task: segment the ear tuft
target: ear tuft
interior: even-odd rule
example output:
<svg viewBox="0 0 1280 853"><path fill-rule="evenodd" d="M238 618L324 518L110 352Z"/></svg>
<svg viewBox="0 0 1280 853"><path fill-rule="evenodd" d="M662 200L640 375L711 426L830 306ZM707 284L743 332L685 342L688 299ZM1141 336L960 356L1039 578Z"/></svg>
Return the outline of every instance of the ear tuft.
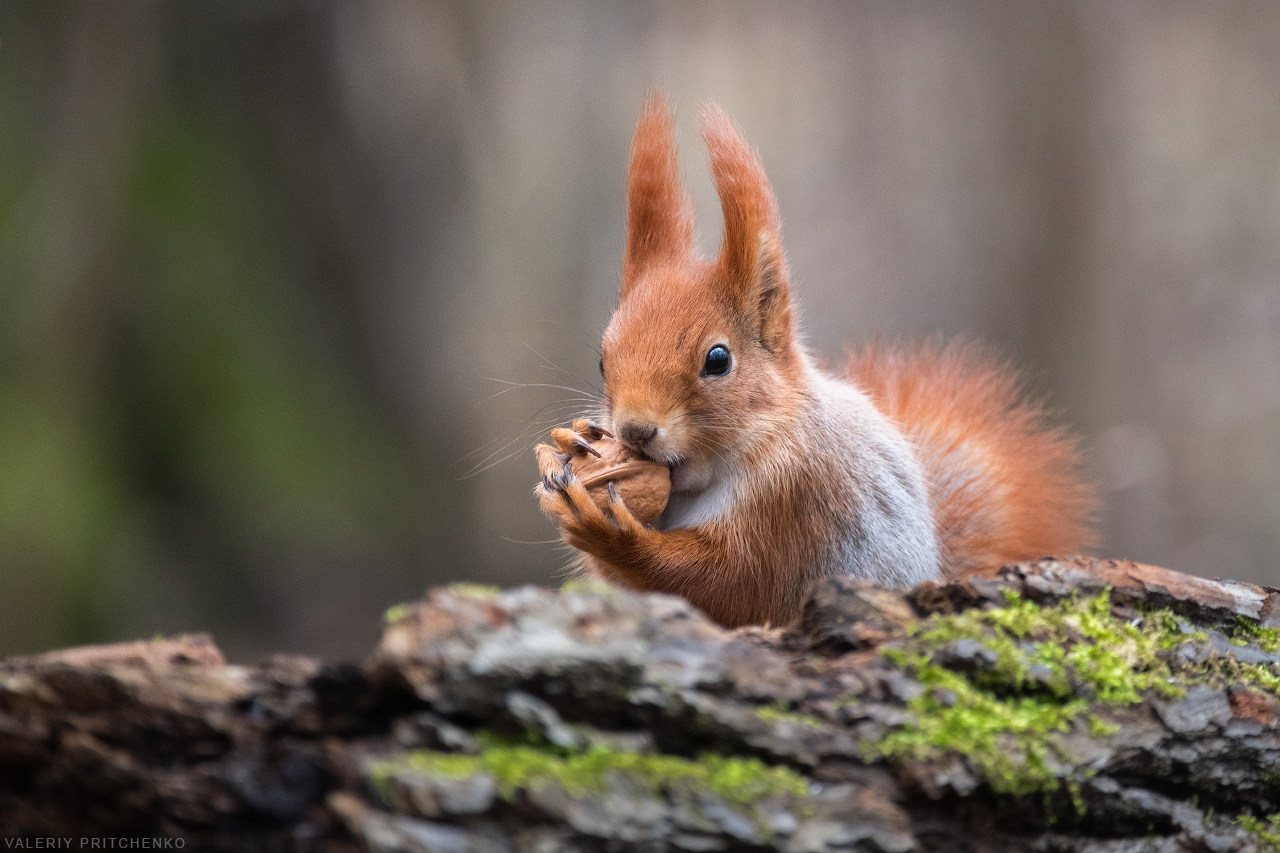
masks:
<svg viewBox="0 0 1280 853"><path fill-rule="evenodd" d="M757 280L762 234L776 240L781 236L775 200L760 160L737 131L727 113L717 104L707 103L700 109L703 134L720 200L724 222L724 233L719 260L722 272L731 280L746 288Z"/></svg>
<svg viewBox="0 0 1280 853"><path fill-rule="evenodd" d="M724 110L713 102L701 108L703 134L721 203L724 222L724 234L718 263L721 279L729 297L739 308L753 317L759 342L769 351L776 353L784 351L794 338L789 290L789 273L781 242L780 224L776 201L759 158L743 139Z"/></svg>
<svg viewBox="0 0 1280 853"><path fill-rule="evenodd" d="M628 185L628 207L627 238L624 261L622 292L624 297L642 268L657 261L679 259L691 253L694 217L692 204L681 185L674 135L674 120L661 93L652 90L646 95L633 140Z"/></svg>

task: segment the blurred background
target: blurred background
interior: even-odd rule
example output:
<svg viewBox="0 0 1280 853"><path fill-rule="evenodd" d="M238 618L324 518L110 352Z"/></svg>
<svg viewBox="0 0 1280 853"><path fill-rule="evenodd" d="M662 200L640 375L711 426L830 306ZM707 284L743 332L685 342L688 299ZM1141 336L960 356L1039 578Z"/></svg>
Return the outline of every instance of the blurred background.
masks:
<svg viewBox="0 0 1280 853"><path fill-rule="evenodd" d="M208 629L234 661L278 650L357 659L371 646L382 609L443 581L556 584L568 560L529 494L536 475L529 445L596 393L596 342L615 300L624 230L624 181L631 130L646 87L665 87L680 109L683 166L700 214L700 245L713 252L721 227L693 116L700 99L722 102L759 150L779 198L798 295L812 348L833 356L871 335L970 334L1026 364L1038 388L1082 435L1106 500L1099 554L1280 586L1280 4L1268 2L1028 3L1012 0L874 3L490 2L22 2L0 1L0 652Z"/></svg>

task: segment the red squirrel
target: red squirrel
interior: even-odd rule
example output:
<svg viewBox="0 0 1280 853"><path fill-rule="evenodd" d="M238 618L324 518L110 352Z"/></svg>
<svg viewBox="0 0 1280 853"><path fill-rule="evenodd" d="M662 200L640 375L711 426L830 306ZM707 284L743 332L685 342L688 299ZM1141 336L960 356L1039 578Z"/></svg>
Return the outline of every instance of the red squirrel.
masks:
<svg viewBox="0 0 1280 853"><path fill-rule="evenodd" d="M652 525L640 524L616 495L602 510L550 454L539 456L544 482L537 490L543 509L559 523L563 540L581 552L587 572L637 590L679 594L725 626L793 623L814 580L843 574L897 587L957 576L1015 561L1077 551L1088 544L1094 493L1082 476L1076 442L1047 424L1043 408L1022 398L1018 373L970 344L928 345L911 349L872 347L852 357L840 376L819 369L798 338L776 202L760 161L721 108L710 104L701 111L702 131L723 212L724 235L717 259L703 259L693 248L693 209L679 178L671 115L661 95L647 96L633 141L627 190L627 229L619 305L603 335L601 424L632 450L670 468L671 499Z"/></svg>

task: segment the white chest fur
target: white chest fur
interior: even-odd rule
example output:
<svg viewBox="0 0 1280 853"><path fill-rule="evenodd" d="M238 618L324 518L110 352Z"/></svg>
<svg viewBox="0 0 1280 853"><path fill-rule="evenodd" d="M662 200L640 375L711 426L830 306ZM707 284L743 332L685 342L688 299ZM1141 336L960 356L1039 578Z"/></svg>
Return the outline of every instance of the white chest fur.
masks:
<svg viewBox="0 0 1280 853"><path fill-rule="evenodd" d="M805 493L816 516L841 519L831 530L823 531L823 556L805 569L810 576L851 575L892 585L910 585L938 576L938 548L923 472L909 443L860 391L848 384L814 372L812 407L788 434L789 453L798 454L788 465L803 467L805 458L815 463L810 473L815 485ZM747 470L753 463L740 459L737 464L721 464L705 489L695 492L676 492L654 526L661 530L689 528L716 522L734 524L733 512L740 511L750 488L761 489L769 482L766 472Z"/></svg>

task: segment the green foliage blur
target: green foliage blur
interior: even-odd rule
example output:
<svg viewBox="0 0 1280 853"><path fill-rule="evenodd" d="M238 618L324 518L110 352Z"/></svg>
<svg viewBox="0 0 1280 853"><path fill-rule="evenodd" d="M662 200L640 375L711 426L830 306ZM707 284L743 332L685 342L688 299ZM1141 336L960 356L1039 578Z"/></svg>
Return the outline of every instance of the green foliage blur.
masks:
<svg viewBox="0 0 1280 853"><path fill-rule="evenodd" d="M343 289L349 285L313 222L299 212L245 92L254 77L221 70L235 59L226 32L179 4L143 10L37 3L0 5L0 654L165 632L212 630L231 658L274 648L358 655L370 639L341 625L302 624L289 612L291 596L326 595L337 599L330 610L371 626L384 606L419 591L428 528L446 523L427 485L427 465L363 371Z"/></svg>
<svg viewBox="0 0 1280 853"><path fill-rule="evenodd" d="M1022 364L1082 441L1105 498L1097 554L1276 585L1280 523L1280 99L1280 4L1030 4L1007 0L831 4L450 2L342 3L325 0L3 0L0 4L0 655L161 633L208 631L233 661L278 651L357 659L367 653L385 609L441 582L556 583L572 559L529 493L537 472L529 449L551 428L591 409L600 393L596 345L617 300L628 145L646 88L669 92L702 251L714 252L721 214L697 132L696 105L710 99L725 107L760 153L778 199L804 340L830 363L871 338L975 337Z"/></svg>

